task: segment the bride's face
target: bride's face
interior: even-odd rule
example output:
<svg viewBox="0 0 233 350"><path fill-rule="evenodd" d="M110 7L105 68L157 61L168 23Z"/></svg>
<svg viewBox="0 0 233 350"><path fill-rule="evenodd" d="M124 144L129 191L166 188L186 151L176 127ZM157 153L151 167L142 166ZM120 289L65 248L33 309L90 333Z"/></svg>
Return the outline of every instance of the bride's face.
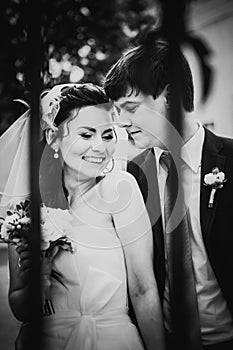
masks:
<svg viewBox="0 0 233 350"><path fill-rule="evenodd" d="M65 170L72 174L79 179L93 178L99 176L108 164L114 152L116 140L112 122L111 112L100 106L91 106L89 107L85 107L78 111L74 111L75 115L68 121L63 124L63 137L59 141L59 148L63 157L65 166Z"/></svg>

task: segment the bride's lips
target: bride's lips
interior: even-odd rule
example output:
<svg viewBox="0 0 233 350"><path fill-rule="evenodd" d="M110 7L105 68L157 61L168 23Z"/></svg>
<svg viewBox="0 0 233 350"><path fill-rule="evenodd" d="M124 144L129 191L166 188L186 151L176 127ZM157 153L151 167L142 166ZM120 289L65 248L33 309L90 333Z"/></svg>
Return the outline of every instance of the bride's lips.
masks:
<svg viewBox="0 0 233 350"><path fill-rule="evenodd" d="M94 164L102 164L105 160L105 158L103 157L99 157L87 156L83 156L83 159L88 162Z"/></svg>

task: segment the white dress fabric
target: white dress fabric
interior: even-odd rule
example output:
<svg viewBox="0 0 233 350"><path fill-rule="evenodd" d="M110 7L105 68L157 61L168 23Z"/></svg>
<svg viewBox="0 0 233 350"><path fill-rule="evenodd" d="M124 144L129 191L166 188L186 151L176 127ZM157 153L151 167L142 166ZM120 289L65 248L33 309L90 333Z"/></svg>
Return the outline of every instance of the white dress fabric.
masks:
<svg viewBox="0 0 233 350"><path fill-rule="evenodd" d="M119 240L113 231L85 225L77 228L70 236L76 249L75 253L61 251L54 260L54 269L62 275L62 283L54 280L52 290L52 300L56 314L44 317L43 336L43 350L143 350L144 348L136 327L132 323L127 312L127 290L126 269L123 251Z"/></svg>

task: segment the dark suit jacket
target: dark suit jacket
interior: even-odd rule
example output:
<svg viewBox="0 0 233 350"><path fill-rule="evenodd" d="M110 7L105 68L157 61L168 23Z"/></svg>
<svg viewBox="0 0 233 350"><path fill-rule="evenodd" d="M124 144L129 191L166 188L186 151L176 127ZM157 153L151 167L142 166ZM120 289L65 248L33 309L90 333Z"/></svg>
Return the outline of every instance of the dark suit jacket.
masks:
<svg viewBox="0 0 233 350"><path fill-rule="evenodd" d="M232 281L233 275L233 139L220 137L205 128L205 138L203 148L201 170L200 197L200 217L203 239L209 259L218 282L230 310L233 316L233 285ZM161 223L161 213L159 200L157 176L156 163L153 150L146 150L133 159L128 165L128 171L134 175L140 187L150 217L153 230L154 252L154 269L162 302L163 295L165 280L164 242ZM224 172L227 180L222 189L218 189L216 193L213 208L208 208L208 204L211 188L211 186L204 186L204 175L211 172L215 166Z"/></svg>

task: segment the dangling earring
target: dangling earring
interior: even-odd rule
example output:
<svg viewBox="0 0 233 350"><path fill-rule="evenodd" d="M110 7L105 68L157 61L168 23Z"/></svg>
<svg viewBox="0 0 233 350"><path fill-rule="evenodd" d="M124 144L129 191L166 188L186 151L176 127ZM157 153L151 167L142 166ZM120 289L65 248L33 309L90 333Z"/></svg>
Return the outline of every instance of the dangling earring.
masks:
<svg viewBox="0 0 233 350"><path fill-rule="evenodd" d="M59 158L58 149L57 147L54 151L54 159L58 159Z"/></svg>
<svg viewBox="0 0 233 350"><path fill-rule="evenodd" d="M111 161L112 161L111 168L110 169L106 167L103 172L104 174L105 175L109 173L113 170L115 165L114 159L112 156Z"/></svg>

